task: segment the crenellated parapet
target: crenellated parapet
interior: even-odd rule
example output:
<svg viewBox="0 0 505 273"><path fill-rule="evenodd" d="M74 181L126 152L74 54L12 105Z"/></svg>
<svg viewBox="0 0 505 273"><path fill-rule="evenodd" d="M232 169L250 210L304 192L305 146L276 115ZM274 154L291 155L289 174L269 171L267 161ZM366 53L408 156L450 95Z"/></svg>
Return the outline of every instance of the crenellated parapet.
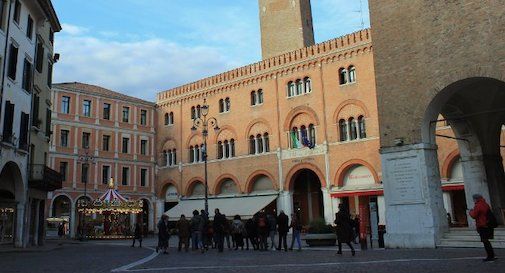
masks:
<svg viewBox="0 0 505 273"><path fill-rule="evenodd" d="M344 36L323 42L309 47L303 48L293 51L255 63L225 72L168 90L157 93L157 105L164 106L179 102L181 100L191 100L232 89L238 88L242 86L270 79L280 75L287 74L308 67L314 66L318 63L324 63L331 62L345 58L364 52L368 52L372 51L371 39L371 29L365 29Z"/></svg>

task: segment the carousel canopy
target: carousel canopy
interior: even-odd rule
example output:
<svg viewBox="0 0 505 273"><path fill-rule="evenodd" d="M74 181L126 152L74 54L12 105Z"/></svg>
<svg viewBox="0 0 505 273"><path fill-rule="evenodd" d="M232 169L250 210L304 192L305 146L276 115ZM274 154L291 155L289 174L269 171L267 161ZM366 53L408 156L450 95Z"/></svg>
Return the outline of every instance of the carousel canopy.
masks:
<svg viewBox="0 0 505 273"><path fill-rule="evenodd" d="M115 188L113 178L110 179L108 190L103 194L103 195L91 202L89 202L86 200L79 200L81 201L78 205L78 211L88 214L118 213L120 214L141 213L143 206L143 200L129 200L122 196Z"/></svg>

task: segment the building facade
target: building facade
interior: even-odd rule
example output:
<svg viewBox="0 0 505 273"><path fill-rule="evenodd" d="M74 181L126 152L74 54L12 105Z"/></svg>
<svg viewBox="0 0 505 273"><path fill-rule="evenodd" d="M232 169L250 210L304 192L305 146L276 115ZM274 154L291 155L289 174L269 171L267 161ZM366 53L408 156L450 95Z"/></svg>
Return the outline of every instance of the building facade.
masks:
<svg viewBox="0 0 505 273"><path fill-rule="evenodd" d="M157 99L158 128L157 139L157 190L158 204L156 218L165 212L174 217L190 213L193 208L203 209L202 197L205 191L203 155L208 152L208 189L210 196L209 204L211 208L219 206L223 214L240 213L250 217L253 209L298 214L304 226L318 218L324 218L327 223L333 223L339 204L344 202L350 209L352 214L360 215L362 222L376 240L379 227L386 225L386 212L383 188L384 179L379 152L380 142L374 62L374 48L370 30L364 30L315 45L292 50L289 45L278 50L283 53L243 67L159 93ZM449 212L452 225L463 226L468 225L465 209L464 184L459 151L449 123L438 122L434 130L447 137L438 139L439 151L437 160L442 175L439 179L441 198L439 205L447 222ZM193 125L201 117L204 100L209 107L208 117L216 117L219 130L209 130L206 147L201 148L204 141L201 131L191 129ZM300 16L299 9L275 5L278 1L260 1L260 17L272 6L286 9L269 15ZM262 38L282 35L274 28L267 29L262 25ZM302 32L287 32L298 37L285 38L303 40Z"/></svg>
<svg viewBox="0 0 505 273"><path fill-rule="evenodd" d="M114 179L118 191L127 198L144 201L143 223L145 232L154 229L154 215L153 211L155 187L155 129L156 119L154 103L134 98L96 86L79 83L64 83L54 85L52 96L52 130L53 134L49 157L50 166L63 174L63 188L48 195L47 201L49 209L48 214L52 217L64 218L69 220L68 236L76 237L82 218L77 211L77 203L83 199L94 200L107 190L110 178Z"/></svg>
<svg viewBox="0 0 505 273"><path fill-rule="evenodd" d="M34 175L33 167L36 162L42 164L44 160L37 156L30 156L30 144L36 145L41 149L47 148L47 125L51 122L45 118L40 119L38 113L44 111L46 107L38 108L37 114L33 113L35 106L33 97L41 97L48 98L50 86L47 81L42 82L37 79L43 74L47 78L53 73L42 65L53 60L52 52L53 42L49 37L61 29L58 19L50 1L46 0L29 1L15 0L0 2L0 59L2 67L1 72L1 97L0 126L1 130L0 161L0 223L2 227L0 237L0 243L13 243L17 248L31 244L39 244L43 242L42 232L44 225L44 201L46 193L52 189L37 183L41 180L53 182L57 186L58 175L51 177L45 174L45 168L41 168L42 172ZM40 55L38 43L44 41L46 52ZM46 141L46 144L40 144L40 140Z"/></svg>

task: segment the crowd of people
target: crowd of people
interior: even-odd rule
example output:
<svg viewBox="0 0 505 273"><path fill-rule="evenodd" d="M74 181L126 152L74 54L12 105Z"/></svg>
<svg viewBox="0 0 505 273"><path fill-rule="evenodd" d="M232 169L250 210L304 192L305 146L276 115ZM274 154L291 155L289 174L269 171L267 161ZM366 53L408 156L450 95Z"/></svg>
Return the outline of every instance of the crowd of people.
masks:
<svg viewBox="0 0 505 273"><path fill-rule="evenodd" d="M211 249L218 249L219 253L224 251L225 245L228 249L241 250L253 250L262 251L273 250L284 251L293 250L295 244L298 251L302 250L301 236L302 230L302 225L297 215L293 214L289 217L282 210L277 216L270 213L260 212L248 219L242 219L240 215L235 215L231 221L216 208L213 220L209 220L209 215L203 210L194 210L191 219L182 214L173 227L170 226L169 217L164 214L158 223L158 245L156 250L168 255L168 242L172 233L178 234L178 251L199 251L203 253ZM336 214L337 235L339 239L339 254L341 254L341 244L346 243L350 246L354 255L354 250L350 242L355 240L354 222L346 209L342 208L340 212ZM291 241L288 249L287 235L290 230L292 231ZM277 235L279 241L275 240Z"/></svg>

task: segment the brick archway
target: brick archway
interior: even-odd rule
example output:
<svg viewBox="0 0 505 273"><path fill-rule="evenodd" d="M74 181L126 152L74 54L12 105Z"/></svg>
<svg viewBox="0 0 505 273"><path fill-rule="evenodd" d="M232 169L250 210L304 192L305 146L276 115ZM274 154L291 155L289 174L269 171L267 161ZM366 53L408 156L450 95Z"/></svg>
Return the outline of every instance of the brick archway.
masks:
<svg viewBox="0 0 505 273"><path fill-rule="evenodd" d="M168 179L164 181L158 187L156 195L159 198L163 199L168 186L172 185L176 188L178 193L181 194L181 192L178 186L175 181L171 179Z"/></svg>
<svg viewBox="0 0 505 273"><path fill-rule="evenodd" d="M338 123L338 121L340 117L339 116L341 112L346 106L351 105L355 105L360 108L361 108L365 117L365 118L370 117L370 114L365 104L361 101L353 99L349 99L341 103L337 108L334 113L332 121L334 123Z"/></svg>
<svg viewBox="0 0 505 273"><path fill-rule="evenodd" d="M285 190L287 190L292 191L294 186L294 181L302 170L309 170L315 173L318 178L322 188L326 187L327 184L324 178L323 172L315 165L310 163L300 163L291 168L291 169L286 176L285 185Z"/></svg>
<svg viewBox="0 0 505 273"><path fill-rule="evenodd" d="M193 178L189 180L184 191L184 196L188 196L192 193L194 186L198 183L202 183L204 186L204 179L200 177L193 177Z"/></svg>
<svg viewBox="0 0 505 273"><path fill-rule="evenodd" d="M252 173L251 173L247 179L247 180L246 184L244 193L251 193L253 189L257 177L263 175L267 177L271 180L273 189L278 190L278 184L277 186L274 178L272 174L265 170L257 170Z"/></svg>
<svg viewBox="0 0 505 273"><path fill-rule="evenodd" d="M299 114L300 114L304 113L309 115L313 121L315 126L318 126L320 123L316 113L313 109L307 106L298 106L290 111L286 117L283 128L284 128L284 131L289 131L292 120Z"/></svg>
<svg viewBox="0 0 505 273"><path fill-rule="evenodd" d="M379 177L373 166L369 163L363 160L359 159L352 159L342 164L338 170L335 176L334 183L339 187L343 187L344 178L347 172L348 171L353 167L359 165L366 166L372 174L374 178L375 183L377 184L380 182Z"/></svg>
<svg viewBox="0 0 505 273"><path fill-rule="evenodd" d="M229 179L233 181L237 187L238 193L243 193L243 191L241 187L240 186L239 180L233 175L229 174L221 174L216 180L215 185L213 189L212 194L216 195L220 194L220 190L222 183L226 180L224 179Z"/></svg>
<svg viewBox="0 0 505 273"><path fill-rule="evenodd" d="M454 163L460 156L460 154L459 149L456 149L450 153L446 158L443 163L441 170L441 178L444 178L449 179L450 172L452 167Z"/></svg>

